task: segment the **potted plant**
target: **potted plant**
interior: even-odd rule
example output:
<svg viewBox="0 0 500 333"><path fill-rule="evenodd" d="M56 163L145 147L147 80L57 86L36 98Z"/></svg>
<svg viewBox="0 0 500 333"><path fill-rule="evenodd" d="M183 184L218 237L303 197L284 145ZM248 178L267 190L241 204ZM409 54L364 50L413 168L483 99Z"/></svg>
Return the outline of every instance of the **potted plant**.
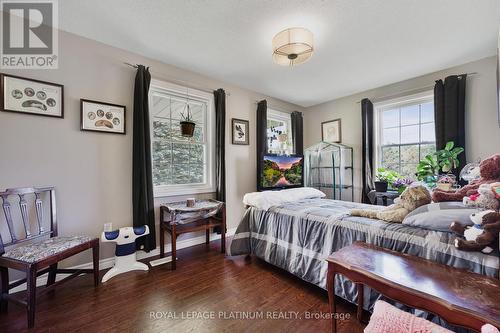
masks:
<svg viewBox="0 0 500 333"><path fill-rule="evenodd" d="M183 120L180 122L181 132L182 136L187 137L193 137L195 127L195 123L192 121L189 104L187 104L187 115L185 116L183 112L181 112L181 116Z"/></svg>
<svg viewBox="0 0 500 333"><path fill-rule="evenodd" d="M459 162L458 157L465 149L461 147L454 147L454 142L450 140L445 146L445 148L436 152L441 170L445 173L450 173L459 166Z"/></svg>
<svg viewBox="0 0 500 333"><path fill-rule="evenodd" d="M439 173L439 164L435 153L431 154L425 156L423 160L421 160L417 166L417 170L416 175L418 180L424 182L431 187L435 186L437 178L437 174Z"/></svg>
<svg viewBox="0 0 500 333"><path fill-rule="evenodd" d="M392 184L398 177L399 179L399 174L396 172L391 170L387 170L384 168L378 168L376 173L375 190L378 192L387 192L388 186L388 184Z"/></svg>
<svg viewBox="0 0 500 333"><path fill-rule="evenodd" d="M418 163L416 176L418 180L423 181L432 187L439 186L443 188L451 188L454 182L447 186L451 180L456 178L450 173L459 166L458 156L465 150L461 147L455 147L453 142L451 141L446 144L444 149L437 151L433 154L426 155L423 160ZM440 171L449 177L442 180L441 182L439 177ZM438 185L440 184L446 184L444 185Z"/></svg>
<svg viewBox="0 0 500 333"><path fill-rule="evenodd" d="M413 180L405 178L398 178L400 179L397 179L392 183L392 187L400 194L409 186L413 183Z"/></svg>

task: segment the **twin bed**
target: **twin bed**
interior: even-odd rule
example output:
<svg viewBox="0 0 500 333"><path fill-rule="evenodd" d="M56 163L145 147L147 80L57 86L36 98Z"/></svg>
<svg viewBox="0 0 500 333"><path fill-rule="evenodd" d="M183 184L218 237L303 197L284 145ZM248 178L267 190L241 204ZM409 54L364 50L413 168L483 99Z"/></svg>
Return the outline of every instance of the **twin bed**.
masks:
<svg viewBox="0 0 500 333"><path fill-rule="evenodd" d="M229 249L230 255L239 255L252 254L299 277L326 290L326 281L327 265L325 260L331 253L356 241L361 241L405 253L421 257L444 264L497 278L499 264L498 249L488 255L478 252L466 252L457 250L453 244L455 237L452 233L430 230L368 218L350 216L349 211L354 208L382 209L383 207L350 202L317 198L310 198L277 204L269 207L249 207L237 229ZM335 291L337 295L351 302L356 303L357 292L354 284L342 277L336 279ZM379 295L365 287L365 309L371 310Z"/></svg>

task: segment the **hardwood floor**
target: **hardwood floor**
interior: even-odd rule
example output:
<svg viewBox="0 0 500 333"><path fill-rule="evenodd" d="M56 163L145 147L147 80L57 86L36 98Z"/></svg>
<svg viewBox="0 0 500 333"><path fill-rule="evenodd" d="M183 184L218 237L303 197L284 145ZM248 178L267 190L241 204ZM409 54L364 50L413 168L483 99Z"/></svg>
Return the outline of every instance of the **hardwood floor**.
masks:
<svg viewBox="0 0 500 333"><path fill-rule="evenodd" d="M37 299L35 328L31 332L222 332L328 332L330 319L317 319L328 313L327 291L306 283L286 272L255 258L246 261L244 257L225 258L219 251L218 241L210 244L210 252L205 244L178 251L177 271L169 271L170 263L154 267L148 272L130 272L116 277L94 290L92 276L81 276L57 289L54 294L46 294ZM8 314L0 314L0 332L20 332L27 331L26 313L24 309L10 302ZM365 327L355 319L356 309L352 304L340 301L337 309L351 318L339 322L339 332L357 333Z"/></svg>

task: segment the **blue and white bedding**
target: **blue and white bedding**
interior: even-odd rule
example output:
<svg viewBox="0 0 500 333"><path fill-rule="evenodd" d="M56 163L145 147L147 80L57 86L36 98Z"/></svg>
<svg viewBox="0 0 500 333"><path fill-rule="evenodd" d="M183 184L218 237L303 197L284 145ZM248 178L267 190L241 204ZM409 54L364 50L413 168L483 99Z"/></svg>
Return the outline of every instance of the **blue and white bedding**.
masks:
<svg viewBox="0 0 500 333"><path fill-rule="evenodd" d="M494 277L498 276L499 259L498 250L488 255L478 252L465 252L457 250L452 243L455 237L452 233L428 230L416 227L360 217L353 217L348 214L352 208L382 209L384 207L341 201L316 198L284 203L266 210L253 207L248 208L236 231L229 250L231 255L252 254L301 278L326 290L327 264L325 260L331 253L356 241L361 241L401 252L410 254L451 266ZM335 293L345 299L355 303L357 294L355 286L349 281L341 277L336 279ZM370 310L379 294L365 290L365 307Z"/></svg>

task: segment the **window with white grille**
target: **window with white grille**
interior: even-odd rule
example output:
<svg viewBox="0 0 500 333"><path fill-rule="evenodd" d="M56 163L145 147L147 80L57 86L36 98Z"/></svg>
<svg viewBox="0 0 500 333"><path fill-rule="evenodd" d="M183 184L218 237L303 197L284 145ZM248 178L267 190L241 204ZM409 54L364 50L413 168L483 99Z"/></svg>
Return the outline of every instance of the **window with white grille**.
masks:
<svg viewBox="0 0 500 333"><path fill-rule="evenodd" d="M153 182L156 196L214 192L213 169L214 122L213 98L211 94L162 81L152 80L149 96L151 128ZM192 121L196 124L193 137L185 137L181 135L180 123L183 119L183 115L187 116L188 108Z"/></svg>

